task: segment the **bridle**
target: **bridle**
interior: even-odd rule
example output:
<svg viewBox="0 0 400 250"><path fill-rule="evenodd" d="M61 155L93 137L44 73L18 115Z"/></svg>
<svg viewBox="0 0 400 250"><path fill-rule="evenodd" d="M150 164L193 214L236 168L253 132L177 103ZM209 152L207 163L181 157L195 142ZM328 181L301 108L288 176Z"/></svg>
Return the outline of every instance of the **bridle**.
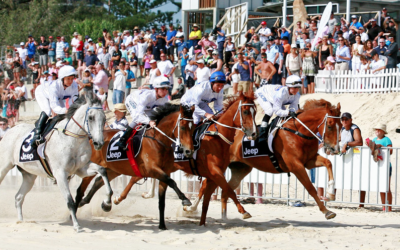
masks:
<svg viewBox="0 0 400 250"><path fill-rule="evenodd" d="M87 116L88 116L88 112L93 109L96 110L102 110L102 107L88 107L86 111L84 120L84 124L83 126L78 123L74 118L72 115L71 119L66 123L65 128L60 130L66 135L76 138L84 138L89 137L87 138L92 139L91 132L90 134L90 129ZM82 135L76 134L67 130L67 127L70 121L71 120L86 134ZM87 128L87 130L85 130L84 126L88 127ZM59 130L61 129L56 129Z"/></svg>
<svg viewBox="0 0 400 250"><path fill-rule="evenodd" d="M181 114L179 114L176 125L175 126L173 130L172 129L172 134L174 134L176 128L178 128L178 136L175 140L170 137L161 130L159 128L155 127L153 128L163 135L173 142L177 146L180 148L181 147L180 138L180 132L181 122L182 120L189 121L193 122L193 119L185 118L186 117L181 117Z"/></svg>

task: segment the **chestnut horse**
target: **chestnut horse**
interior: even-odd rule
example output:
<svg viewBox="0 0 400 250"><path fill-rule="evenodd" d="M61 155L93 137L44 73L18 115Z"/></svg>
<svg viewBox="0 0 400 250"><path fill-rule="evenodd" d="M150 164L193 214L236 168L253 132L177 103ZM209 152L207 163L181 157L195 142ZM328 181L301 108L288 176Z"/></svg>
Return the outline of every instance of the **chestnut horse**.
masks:
<svg viewBox="0 0 400 250"><path fill-rule="evenodd" d="M229 163L229 149L237 130L241 131L250 139L256 139L257 134L255 122L256 107L254 103L254 97L247 97L242 95L239 97L232 97L224 104L224 113L220 115L217 121L210 126L207 133L212 133L203 138L201 142L201 146L197 153L196 161L198 174L221 188L235 203L239 211L245 219L252 217L243 207L238 200L235 193L229 186L224 176L224 173ZM191 175L194 174L190 166L189 162L176 162L173 166L165 172L170 173L181 170ZM132 187L140 178L136 177L132 177L128 185L120 196L114 200L114 204L119 204L122 200L126 199L127 195ZM165 192L164 183L159 182L159 195L165 196ZM207 206L202 214L200 225L204 225L206 220ZM88 195L93 195L96 190L92 190ZM163 221L162 217L159 222Z"/></svg>
<svg viewBox="0 0 400 250"><path fill-rule="evenodd" d="M310 180L305 169L312 169L317 167L326 166L329 177L329 184L327 194L330 200L335 200L334 189L334 179L331 161L318 154L319 142L316 137L312 140L303 138L291 132L280 129L276 134L273 143L273 148L280 167L285 172L291 172L296 176L316 202L321 212L325 214L325 219L332 219L337 215L327 209L317 196L317 192ZM302 110L298 111L298 119L305 125L315 134L318 132L323 136L322 140L326 149L337 154L339 150L338 141L338 134L341 128L341 124L339 119L340 113L340 102L336 107L322 99L320 100L307 100ZM268 156L255 157L251 158L243 158L242 153L242 143L243 133L238 133L235 137L234 143L230 149L230 163L229 167L232 173L232 177L229 183L230 187L234 189L238 187L244 177L254 168L264 172L273 173L279 173L273 165ZM206 179L203 183L198 197L190 209L195 211L202 195L205 195L204 200L207 200L206 195L210 195L216 187ZM282 126L297 131L302 134L311 137L315 136L296 120L291 119ZM227 209L227 202L228 196L223 190L221 195L222 209L222 217L226 219Z"/></svg>
<svg viewBox="0 0 400 250"><path fill-rule="evenodd" d="M169 104L159 107L150 115L150 119L158 121L157 128L165 133L164 135L154 129L147 130L143 139L141 150L135 159L139 170L143 177L149 177L157 179L163 184L161 189L166 189L167 185L171 187L182 201L182 205L191 205L191 203L179 189L175 181L169 177L169 169L173 168L173 149L171 146L171 138L179 138L183 152L187 157L191 157L194 151L193 141L192 136L194 131L194 127L192 116L195 108ZM111 162L106 162L107 148L111 138L120 130L109 130L104 131L105 145L101 151L93 151L91 160L107 169L108 177L110 181L120 175L136 176L128 160ZM77 191L76 202L80 207L91 201L86 199L82 200L84 193L93 177L89 177L83 179L81 184ZM163 195L160 199L159 207L160 213L160 218L164 218L165 198L165 192L159 192ZM97 178L93 188L99 188L105 183ZM160 221L160 228L165 227L164 223Z"/></svg>

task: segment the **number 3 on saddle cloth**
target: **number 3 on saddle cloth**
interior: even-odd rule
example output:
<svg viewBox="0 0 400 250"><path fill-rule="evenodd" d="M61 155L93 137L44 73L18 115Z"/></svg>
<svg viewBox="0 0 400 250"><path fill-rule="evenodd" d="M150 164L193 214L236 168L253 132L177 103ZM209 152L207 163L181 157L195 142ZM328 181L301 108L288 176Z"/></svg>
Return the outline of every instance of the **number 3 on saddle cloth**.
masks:
<svg viewBox="0 0 400 250"><path fill-rule="evenodd" d="M113 136L110 141L107 148L106 161L109 162L128 160L129 161L133 171L137 177L142 177L135 159L140 152L143 138L143 136L146 130L142 125L138 125L133 131L132 135L128 140L128 151L123 150L116 145L121 137L125 131L120 131Z"/></svg>

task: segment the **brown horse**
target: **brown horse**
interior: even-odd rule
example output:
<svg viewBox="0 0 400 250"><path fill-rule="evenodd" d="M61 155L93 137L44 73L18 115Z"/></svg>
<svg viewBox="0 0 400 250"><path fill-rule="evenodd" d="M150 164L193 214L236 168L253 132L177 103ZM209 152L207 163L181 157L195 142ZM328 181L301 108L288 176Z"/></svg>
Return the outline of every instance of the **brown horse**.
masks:
<svg viewBox="0 0 400 250"><path fill-rule="evenodd" d="M317 154L319 142L315 137L313 140L303 138L291 132L284 130L278 130L273 143L273 149L278 160L280 168L285 172L291 172L295 175L315 200L321 212L325 214L326 219L332 219L337 215L327 209L317 196L317 192L310 180L305 169L312 169L317 167L326 166L328 171L329 179L328 197L332 200L335 200L334 189L334 182L331 161ZM307 100L302 110L298 110L298 119L304 123L313 133L319 132L323 137L324 146L331 151L337 153L339 149L338 144L338 134L341 128L341 124L338 118L340 115L340 102L336 107L324 100ZM254 168L264 172L273 173L279 173L273 165L270 159L266 156L250 158L243 158L242 153L242 143L243 133L238 133L235 137L234 143L230 149L230 163L229 167L232 173L232 177L229 183L230 187L234 189L238 187L244 177ZM283 127L298 131L302 134L311 137L313 136L306 128L297 121L293 120L284 124ZM204 200L207 199L206 195L210 195L215 188L207 179L203 183L199 195L200 199L204 193ZM222 209L222 217L226 219L227 209L227 202L228 196L223 190L221 195ZM200 200L199 197L190 209L195 210Z"/></svg>
<svg viewBox="0 0 400 250"><path fill-rule="evenodd" d="M257 137L255 122L256 107L254 103L254 97L247 97L243 96L230 98L224 105L224 113L220 115L217 121L209 127L207 134L201 142L201 146L197 153L196 163L199 175L208 179L215 187L220 186L235 203L238 209L239 213L243 214L244 220L252 216L245 211L243 207L237 199L236 195L227 182L224 176L224 173L229 163L229 147L235 136L236 130L242 131L248 138L253 139ZM177 170L181 170L189 174L194 174L190 166L189 162L176 162L172 168L164 171L171 173ZM127 195L132 187L141 178L132 177L128 185L120 196L115 199L114 203L118 204L127 197ZM206 220L207 206L202 214L200 225L204 225ZM165 188L161 187L166 184L159 182L159 193L165 193ZM88 196L93 194L96 190L89 192Z"/></svg>
<svg viewBox="0 0 400 250"><path fill-rule="evenodd" d="M142 148L135 160L142 176L154 178L159 180L163 183L162 188L166 189L167 185L171 187L182 201L183 206L192 204L179 189L176 183L169 176L169 169L173 169L173 150L170 139L163 135L155 129L146 130L142 143ZM192 116L194 111L194 107L167 104L157 108L150 117L150 119L158 121L157 128L164 132L169 138L177 138L179 133L179 140L184 153L187 157L191 157L194 151L193 141L192 136L194 131L194 127ZM102 151L93 151L91 160L107 169L108 176L110 181L120 175L136 176L128 160L123 161L109 162L106 161L107 149L111 139L119 130L109 130L104 132L105 140L105 145ZM81 185L77 190L76 203L82 206L90 202L90 198L82 200L85 191L93 177L83 178ZM161 196L159 205L160 215L160 219L164 220L165 197L165 192L160 192ZM104 183L97 178L93 188L100 188ZM160 228L164 230L165 226L164 221L160 221Z"/></svg>

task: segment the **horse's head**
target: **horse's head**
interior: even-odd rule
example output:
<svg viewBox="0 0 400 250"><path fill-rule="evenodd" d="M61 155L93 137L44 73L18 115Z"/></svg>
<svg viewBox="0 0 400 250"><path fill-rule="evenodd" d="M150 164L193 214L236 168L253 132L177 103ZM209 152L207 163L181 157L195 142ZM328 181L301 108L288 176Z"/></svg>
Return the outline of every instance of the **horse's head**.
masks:
<svg viewBox="0 0 400 250"><path fill-rule="evenodd" d="M258 137L255 120L256 112L257 111L253 96L248 97L241 94L236 100L227 110L227 111L232 109L234 112L233 122L234 122L233 126L241 128L241 129L249 140L254 140Z"/></svg>
<svg viewBox="0 0 400 250"><path fill-rule="evenodd" d="M340 116L341 112L340 111L341 107L339 102L336 107L337 108L331 107L326 106L326 112L327 116L325 125L322 124L319 129L319 133L323 136L325 151L328 153L330 152L335 154L339 153L340 148L339 145L339 134L342 126L340 120Z"/></svg>
<svg viewBox="0 0 400 250"><path fill-rule="evenodd" d="M106 118L104 112L102 108L101 102L92 92L88 92L80 96L68 110L67 117L69 119L73 118L80 127L92 139L94 148L97 150L100 150L104 144L104 139L103 132Z"/></svg>
<svg viewBox="0 0 400 250"><path fill-rule="evenodd" d="M180 146L183 153L186 157L191 157L194 152L193 135L195 127L193 120L193 114L195 107L196 106L182 106L181 104L180 109L180 113L179 118L177 122L177 128L174 132L175 138L179 138L179 139L181 146Z"/></svg>

